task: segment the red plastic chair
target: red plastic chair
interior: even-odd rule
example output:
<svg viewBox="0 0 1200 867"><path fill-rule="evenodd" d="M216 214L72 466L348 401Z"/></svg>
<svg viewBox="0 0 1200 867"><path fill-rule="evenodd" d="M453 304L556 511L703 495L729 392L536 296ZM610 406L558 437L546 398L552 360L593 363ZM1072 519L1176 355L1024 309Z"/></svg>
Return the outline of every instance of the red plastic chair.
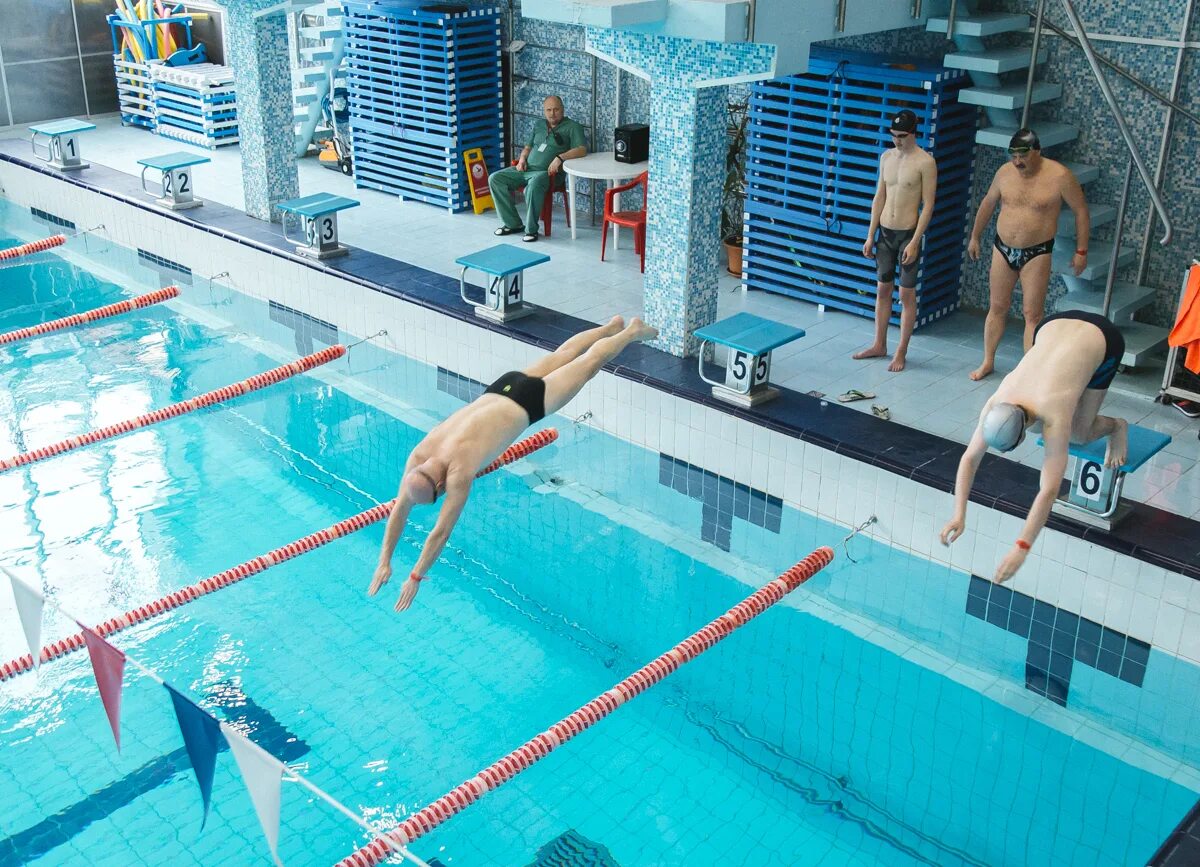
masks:
<svg viewBox="0 0 1200 867"><path fill-rule="evenodd" d="M556 192L561 194L567 227L571 227L571 213L569 199L567 192L565 174L561 169L551 181L551 188L545 198L540 214L540 219L543 225L543 233L546 238L551 237L553 209L553 197ZM518 161L513 159L511 166L515 167Z"/></svg>
<svg viewBox="0 0 1200 867"><path fill-rule="evenodd" d="M641 270L644 274L647 215L646 206L648 187L648 172L644 172L631 182L606 190L602 228L602 239L601 260L604 260L609 224L624 226L634 230L635 240L635 251L639 253L641 258ZM634 189L640 185L643 189L643 203L640 211L613 211L616 199L621 193Z"/></svg>

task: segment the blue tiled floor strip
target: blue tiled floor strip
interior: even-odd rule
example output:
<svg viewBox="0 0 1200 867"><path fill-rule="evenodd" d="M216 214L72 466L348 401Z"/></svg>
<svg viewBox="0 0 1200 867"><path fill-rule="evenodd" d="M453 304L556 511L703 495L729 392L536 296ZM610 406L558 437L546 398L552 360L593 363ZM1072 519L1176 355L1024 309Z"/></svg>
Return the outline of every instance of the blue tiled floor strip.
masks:
<svg viewBox="0 0 1200 867"><path fill-rule="evenodd" d="M1149 867L1195 867L1200 864L1200 800L1187 815L1150 860Z"/></svg>

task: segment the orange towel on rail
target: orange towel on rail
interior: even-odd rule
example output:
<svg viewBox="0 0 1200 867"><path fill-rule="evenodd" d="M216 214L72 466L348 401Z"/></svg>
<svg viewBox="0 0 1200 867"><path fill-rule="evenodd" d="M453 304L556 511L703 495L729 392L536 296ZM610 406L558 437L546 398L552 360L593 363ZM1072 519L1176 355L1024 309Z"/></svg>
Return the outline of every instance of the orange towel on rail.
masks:
<svg viewBox="0 0 1200 867"><path fill-rule="evenodd" d="M1175 324L1168 337L1169 345L1175 347L1186 347L1184 366L1193 373L1200 374L1200 265L1193 264L1189 270L1187 281Z"/></svg>

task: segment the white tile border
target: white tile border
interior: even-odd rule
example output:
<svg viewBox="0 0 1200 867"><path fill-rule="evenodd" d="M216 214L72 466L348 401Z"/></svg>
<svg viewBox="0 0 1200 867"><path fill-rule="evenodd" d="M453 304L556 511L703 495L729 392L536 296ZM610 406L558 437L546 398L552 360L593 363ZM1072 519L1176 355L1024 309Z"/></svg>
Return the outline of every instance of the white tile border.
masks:
<svg viewBox="0 0 1200 867"><path fill-rule="evenodd" d="M894 548L964 571L988 577L1020 528L1020 519L971 503L966 536L948 550L934 536L952 510L953 496L708 407L604 372L577 397L575 406L592 411L591 425L634 444L670 455L781 498L788 506L844 526L856 525L873 513L880 519L867 533ZM131 249L139 247L190 267L198 280L222 271L242 293L278 302L336 324L351 336L364 337L384 327L389 333L379 344L388 350L483 381L502 368L520 368L542 353L536 347L236 242L205 233L142 208L0 160L0 192L16 205L45 207L83 227L104 223L104 237ZM1047 528L1012 588L1146 641L1158 650L1200 665L1200 582Z"/></svg>

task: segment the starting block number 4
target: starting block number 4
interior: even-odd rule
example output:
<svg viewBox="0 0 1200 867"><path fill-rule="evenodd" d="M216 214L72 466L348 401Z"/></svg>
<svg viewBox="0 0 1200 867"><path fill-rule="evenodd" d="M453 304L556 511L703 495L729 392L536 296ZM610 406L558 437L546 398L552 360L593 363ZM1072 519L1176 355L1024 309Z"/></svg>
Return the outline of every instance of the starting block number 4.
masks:
<svg viewBox="0 0 1200 867"><path fill-rule="evenodd" d="M770 354L753 356L746 352L738 350L731 350L727 361L725 386L741 392L747 392L759 385L767 382L769 378L770 366Z"/></svg>
<svg viewBox="0 0 1200 867"><path fill-rule="evenodd" d="M523 302L522 283L519 274L507 275L503 277L496 277L491 281L486 294L486 305L494 310L503 311L508 306L517 307ZM503 293L504 299L500 298Z"/></svg>

